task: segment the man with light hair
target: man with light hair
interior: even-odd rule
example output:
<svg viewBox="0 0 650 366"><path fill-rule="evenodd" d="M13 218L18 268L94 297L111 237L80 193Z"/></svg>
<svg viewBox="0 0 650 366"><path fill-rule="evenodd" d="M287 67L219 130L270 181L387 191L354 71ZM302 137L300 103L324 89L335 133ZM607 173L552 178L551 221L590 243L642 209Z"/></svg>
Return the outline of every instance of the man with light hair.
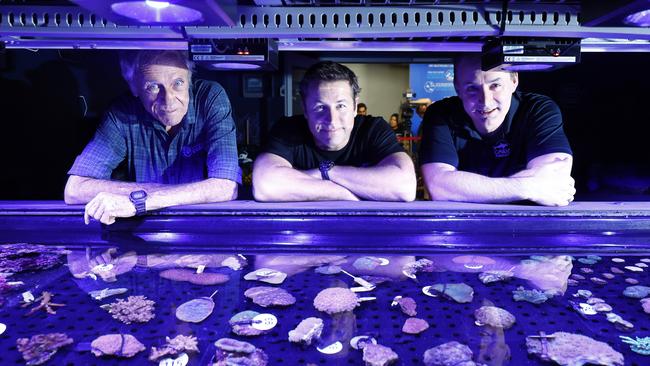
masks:
<svg viewBox="0 0 650 366"><path fill-rule="evenodd" d="M127 82L133 95L125 96L113 104L103 118L93 138L77 158L70 170L64 194L65 202L69 204L86 204L84 219L87 224L91 217L105 224L112 224L116 218L142 215L148 211L172 206L235 200L241 176L237 158L236 133L229 100L223 88L216 82L191 79L192 65L184 51L154 51L144 50L130 53L122 53L120 61L123 76Z"/></svg>
<svg viewBox="0 0 650 366"><path fill-rule="evenodd" d="M572 202L575 192L574 181L570 174L572 165L572 152L565 134L560 109L550 98L538 94L517 92L518 73L498 69L482 71L480 54L470 54L457 58L454 67L454 84L457 95L434 103L427 109L423 121L422 143L419 157L425 184L432 200L475 202L480 203L502 203L526 200L548 206L564 206Z"/></svg>

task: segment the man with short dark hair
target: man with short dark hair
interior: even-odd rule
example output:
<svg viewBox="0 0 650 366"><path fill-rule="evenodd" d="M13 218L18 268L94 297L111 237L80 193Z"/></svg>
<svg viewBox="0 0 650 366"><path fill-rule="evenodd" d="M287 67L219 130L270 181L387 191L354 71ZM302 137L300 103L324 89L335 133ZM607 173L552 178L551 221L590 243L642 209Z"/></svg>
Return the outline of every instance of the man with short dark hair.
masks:
<svg viewBox="0 0 650 366"><path fill-rule="evenodd" d="M364 116L368 115L367 114L367 108L366 104L362 103L358 103L356 108L357 112L357 115Z"/></svg>
<svg viewBox="0 0 650 366"><path fill-rule="evenodd" d="M282 120L273 127L265 152L256 159L253 170L253 192L256 199L262 201L294 201L349 200L412 201L415 197L416 179L412 161L400 146L388 124L381 118L366 116L354 116L360 90L355 74L345 66L332 62L319 62L308 69L300 85L300 89L305 115L296 116Z"/></svg>
<svg viewBox="0 0 650 366"><path fill-rule="evenodd" d="M420 152L420 161L425 184L433 200L498 203L526 200L549 206L564 206L571 202L575 193L574 182L570 175L572 164L572 153L563 129L562 117L558 107L550 98L537 94L516 92L519 74L498 69L482 71L480 54L469 54L458 58L455 63L454 85L458 96L444 99L433 104L427 109L423 122L422 146Z"/></svg>
<svg viewBox="0 0 650 366"><path fill-rule="evenodd" d="M138 51L133 54L123 53L121 59L122 73L133 94L117 101L105 115L95 135L73 164L64 194L67 204L85 204L85 222L91 217L105 224L112 224L117 217L129 217L169 206L234 200L237 195L237 184L241 182L241 172L238 166L235 129L230 103L224 89L215 82L199 80L191 82L191 66L184 51Z"/></svg>

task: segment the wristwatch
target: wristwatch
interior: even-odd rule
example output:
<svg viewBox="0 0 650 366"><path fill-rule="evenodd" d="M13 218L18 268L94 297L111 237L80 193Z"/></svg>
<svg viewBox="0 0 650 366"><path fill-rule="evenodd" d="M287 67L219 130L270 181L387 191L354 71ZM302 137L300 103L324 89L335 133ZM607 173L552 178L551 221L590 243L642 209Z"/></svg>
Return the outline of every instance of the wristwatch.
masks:
<svg viewBox="0 0 650 366"><path fill-rule="evenodd" d="M146 191L142 190L137 190L139 191L134 191L130 193L129 197L130 201L134 204L136 211L136 216L140 216L145 214L146 212L146 201L147 195Z"/></svg>
<svg viewBox="0 0 650 366"><path fill-rule="evenodd" d="M334 162L330 160L325 160L321 162L320 161L319 167L320 173L321 171L321 176L323 180L330 180L328 172L335 166Z"/></svg>

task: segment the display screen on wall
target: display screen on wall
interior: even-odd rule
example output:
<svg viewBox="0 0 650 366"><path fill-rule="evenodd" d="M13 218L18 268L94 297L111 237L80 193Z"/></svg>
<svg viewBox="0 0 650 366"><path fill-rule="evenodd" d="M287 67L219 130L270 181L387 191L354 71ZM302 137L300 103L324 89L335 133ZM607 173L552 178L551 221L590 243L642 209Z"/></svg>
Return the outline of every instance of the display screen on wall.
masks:
<svg viewBox="0 0 650 366"><path fill-rule="evenodd" d="M411 64L409 70L409 80L410 88L415 94L415 99L428 98L434 102L443 98L456 95L453 84L453 64L449 63L438 63L434 64ZM414 113L412 120L412 130L415 135L419 128L421 121L420 117Z"/></svg>

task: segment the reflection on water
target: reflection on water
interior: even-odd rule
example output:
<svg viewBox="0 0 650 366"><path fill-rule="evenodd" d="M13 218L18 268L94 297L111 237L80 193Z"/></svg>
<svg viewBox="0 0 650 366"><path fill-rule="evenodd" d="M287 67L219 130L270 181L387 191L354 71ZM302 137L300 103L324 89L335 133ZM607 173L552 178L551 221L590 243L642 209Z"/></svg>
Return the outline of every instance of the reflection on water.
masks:
<svg viewBox="0 0 650 366"><path fill-rule="evenodd" d="M237 365L385 365L540 365L555 362L559 364L650 365L650 305L649 257L637 256L556 255L552 256L499 254L391 255L384 253L323 255L251 253L139 253L134 250L88 248L71 250L20 244L0 246L0 348L0 365L46 363L60 365L146 364L150 362L172 365Z"/></svg>

